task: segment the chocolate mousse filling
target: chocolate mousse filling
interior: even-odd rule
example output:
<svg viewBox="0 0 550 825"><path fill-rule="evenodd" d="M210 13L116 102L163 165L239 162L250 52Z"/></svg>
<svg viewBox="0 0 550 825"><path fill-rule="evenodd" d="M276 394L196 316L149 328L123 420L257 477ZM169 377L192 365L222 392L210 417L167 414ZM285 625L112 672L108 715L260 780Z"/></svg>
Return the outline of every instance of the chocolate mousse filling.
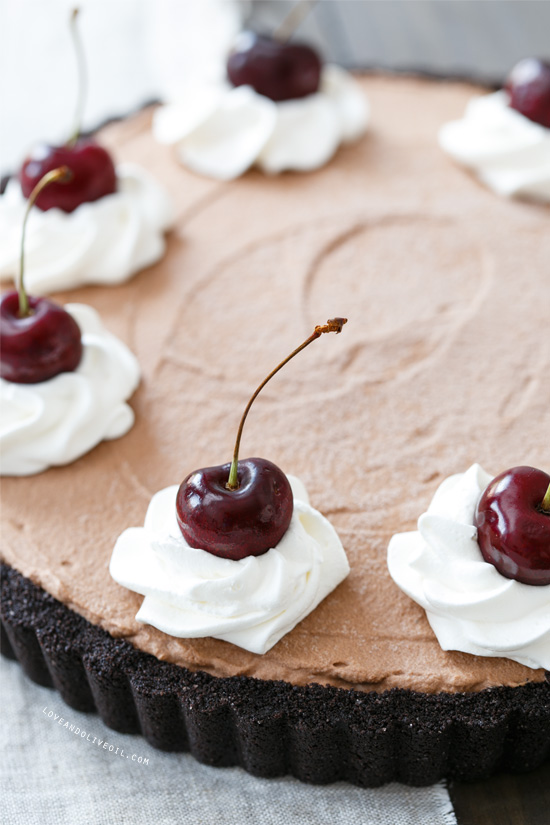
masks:
<svg viewBox="0 0 550 825"><path fill-rule="evenodd" d="M414 528L440 481L477 461L494 474L517 464L550 467L550 443L539 436L550 430L549 352L544 335L550 301L548 207L499 199L447 159L435 144L438 126L461 113L468 98L479 90L465 84L371 77L362 82L373 109L372 129L362 141L341 149L331 163L314 174L287 174L271 179L255 171L228 185L201 178L176 165L171 151L152 142L149 111L103 130L101 140L119 160L140 162L171 189L179 215L164 260L120 287L92 287L56 295L56 300L89 303L99 311L106 327L123 340L138 357L144 377L132 401L137 423L125 438L103 443L75 463L28 478L2 478L2 558L8 565L118 643L172 665L218 677L249 677L304 686L312 682L364 693L399 688L427 694L477 692L496 687L546 690L544 673L508 660L441 651L422 609L396 588L385 566L390 535ZM304 481L314 506L330 519L342 539L352 569L348 578L269 652L261 656L216 639L175 639L134 620L142 598L116 584L108 574L109 559L117 536L129 526L141 526L151 497L158 490L181 481L192 469L229 462L237 423L252 387L316 324L338 314L349 317L346 333L330 346L317 345L270 383L249 417L240 455L265 457Z"/></svg>

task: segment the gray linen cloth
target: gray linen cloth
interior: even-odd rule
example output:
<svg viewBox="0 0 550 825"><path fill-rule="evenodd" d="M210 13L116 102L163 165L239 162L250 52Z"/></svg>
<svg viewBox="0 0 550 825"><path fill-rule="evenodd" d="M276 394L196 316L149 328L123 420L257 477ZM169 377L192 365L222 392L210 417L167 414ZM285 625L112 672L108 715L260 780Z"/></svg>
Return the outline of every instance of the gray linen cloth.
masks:
<svg viewBox="0 0 550 825"><path fill-rule="evenodd" d="M2 763L2 792L0 806L0 822L4 825L167 825L175 822L196 825L383 825L457 825L447 790L442 784L426 788L411 788L395 784L378 789L360 789L344 782L322 787L305 785L292 778L269 780L255 778L238 768L215 769L200 764L187 754L168 754L152 749L142 737L121 734L107 728L97 715L77 712L66 706L57 693L29 682L16 662L0 660Z"/></svg>

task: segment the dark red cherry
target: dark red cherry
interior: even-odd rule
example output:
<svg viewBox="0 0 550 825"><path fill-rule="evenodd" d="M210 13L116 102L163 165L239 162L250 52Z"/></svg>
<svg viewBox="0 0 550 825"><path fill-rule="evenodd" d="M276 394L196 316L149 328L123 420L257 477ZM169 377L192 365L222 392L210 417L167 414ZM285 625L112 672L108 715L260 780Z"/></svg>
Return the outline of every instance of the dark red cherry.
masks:
<svg viewBox="0 0 550 825"><path fill-rule="evenodd" d="M227 63L228 78L234 86L249 85L258 93L276 101L281 101L303 97L315 93L319 87L321 71L321 60L317 53L306 44L281 41L249 32L243 32L239 37Z"/></svg>
<svg viewBox="0 0 550 825"><path fill-rule="evenodd" d="M74 371L80 362L82 355L81 332L74 318L60 306L45 298L28 296L30 314L19 318L19 293L13 290L3 295L0 301L0 374L3 379L16 383L38 383L49 379L63 372Z"/></svg>
<svg viewBox="0 0 550 825"><path fill-rule="evenodd" d="M69 168L73 176L69 183L53 183L40 193L36 201L36 206L45 211L55 207L70 213L83 203L95 201L104 196L114 193L117 185L115 168L110 154L102 147L91 139L78 139L75 143L57 147L43 144L37 145L22 165L19 175L23 196L28 197L36 185L46 173L56 168L64 166Z"/></svg>
<svg viewBox="0 0 550 825"><path fill-rule="evenodd" d="M240 421L231 463L197 470L186 477L180 486L176 498L176 516L181 531L188 544L227 559L238 560L251 555L258 557L277 545L289 526L293 510L293 499L291 487L284 473L270 461L258 457L239 461L239 450L244 424L253 403L263 388L286 363L325 333L340 333L348 319L339 317L328 320L325 325L317 325L312 334L269 373L250 398Z"/></svg>
<svg viewBox="0 0 550 825"><path fill-rule="evenodd" d="M491 481L479 500L475 515L475 523L478 533L478 542L484 559L493 564L502 575L530 585L550 585L550 509L546 511L546 499L550 497L550 475L533 467L521 466L505 471Z"/></svg>
<svg viewBox="0 0 550 825"><path fill-rule="evenodd" d="M531 120L550 129L550 63L534 58L527 58L520 61L512 70L506 82L505 88L510 96L510 106Z"/></svg>
<svg viewBox="0 0 550 825"><path fill-rule="evenodd" d="M258 557L277 545L287 530L293 513L293 499L291 487L285 474L272 462L257 457L238 461L238 489L232 491L226 487L231 467L230 463L198 470L188 475L179 488L176 500L177 520L183 535L189 545L228 559L238 560L251 555Z"/></svg>

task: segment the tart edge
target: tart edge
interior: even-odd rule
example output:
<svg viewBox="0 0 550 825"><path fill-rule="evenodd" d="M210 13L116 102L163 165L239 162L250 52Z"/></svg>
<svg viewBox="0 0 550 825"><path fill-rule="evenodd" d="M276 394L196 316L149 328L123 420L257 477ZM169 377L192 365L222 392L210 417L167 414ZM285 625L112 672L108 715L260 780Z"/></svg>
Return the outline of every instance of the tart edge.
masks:
<svg viewBox="0 0 550 825"><path fill-rule="evenodd" d="M428 694L402 689L368 693L317 684L294 686L284 681L267 681L245 676L219 677L161 661L85 620L9 566L2 564L1 623L3 656L18 660L27 676L40 685L56 688L65 702L78 711L97 712L107 726L122 733L142 734L151 746L167 751L188 751L201 763L219 767L239 765L253 775L264 777L291 775L307 783L324 784L344 780L363 787L376 787L392 781L420 787L447 778L476 781L501 771L523 772L533 770L550 758L550 672L546 681L515 687L493 687L478 692Z"/></svg>

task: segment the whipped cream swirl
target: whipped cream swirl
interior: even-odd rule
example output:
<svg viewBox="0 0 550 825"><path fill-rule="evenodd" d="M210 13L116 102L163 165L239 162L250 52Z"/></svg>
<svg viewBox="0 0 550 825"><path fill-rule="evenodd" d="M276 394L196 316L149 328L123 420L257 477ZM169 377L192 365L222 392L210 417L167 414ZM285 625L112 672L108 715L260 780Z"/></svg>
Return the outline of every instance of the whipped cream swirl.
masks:
<svg viewBox="0 0 550 825"><path fill-rule="evenodd" d="M224 84L188 88L184 97L157 110L153 123L153 134L162 144L177 144L179 157L184 165L197 173L221 180L235 179L255 164L268 174L275 174L286 170L307 171L319 168L331 158L340 144L357 140L366 130L369 113L367 102L358 85L348 72L335 65L324 65L319 91L304 98L277 102L257 93L249 86L234 87Z"/></svg>
<svg viewBox="0 0 550 825"><path fill-rule="evenodd" d="M534 122L509 106L509 96L504 90L495 93L474 98L468 104L463 119L444 124L439 133L439 142L442 148L457 161L472 169L483 183L500 195L528 197L550 203L550 129Z"/></svg>
<svg viewBox="0 0 550 825"><path fill-rule="evenodd" d="M174 212L169 196L150 174L137 165L125 163L116 167L118 191L92 202L82 204L69 214L54 208L44 212L36 208L30 213L26 235L25 282L29 293L40 295L90 284L115 285L127 280L138 271L158 261L165 252L164 234L174 222ZM22 222L27 203L16 178L12 178L0 200L0 280L13 279L18 274Z"/></svg>
<svg viewBox="0 0 550 825"><path fill-rule="evenodd" d="M492 477L475 463L467 472L449 477L439 487L427 511L418 520L418 531L393 535L388 548L388 565L390 574L399 587L426 610L428 620L443 650L457 650L481 656L509 658L529 667L550 669L550 586L530 586L502 576L493 565L484 560L478 544L474 516L478 500Z"/></svg>
<svg viewBox="0 0 550 825"><path fill-rule="evenodd" d="M2 475L25 476L40 472L49 467L70 463L87 452L104 439L113 439L124 435L134 423L134 412L125 402L135 390L139 382L140 372L137 360L122 342L105 330L96 311L88 306L80 304L68 304L64 307L75 319L82 332L83 356L75 372L62 373L49 380L33 384L19 384L0 379L0 446Z"/></svg>
<svg viewBox="0 0 550 825"><path fill-rule="evenodd" d="M154 495L149 505L143 528L128 528L117 540L110 563L110 574L120 585L146 596L135 619L154 626L173 637L192 638L210 636L230 642L254 653L264 653L312 611L349 574L349 564L338 536L329 521L310 506L304 486L298 479L289 476L294 498L294 509L289 528L277 546L260 556L252 556L236 561L215 556L204 550L190 547L181 534L176 519L176 504L177 485L166 488Z"/></svg>

